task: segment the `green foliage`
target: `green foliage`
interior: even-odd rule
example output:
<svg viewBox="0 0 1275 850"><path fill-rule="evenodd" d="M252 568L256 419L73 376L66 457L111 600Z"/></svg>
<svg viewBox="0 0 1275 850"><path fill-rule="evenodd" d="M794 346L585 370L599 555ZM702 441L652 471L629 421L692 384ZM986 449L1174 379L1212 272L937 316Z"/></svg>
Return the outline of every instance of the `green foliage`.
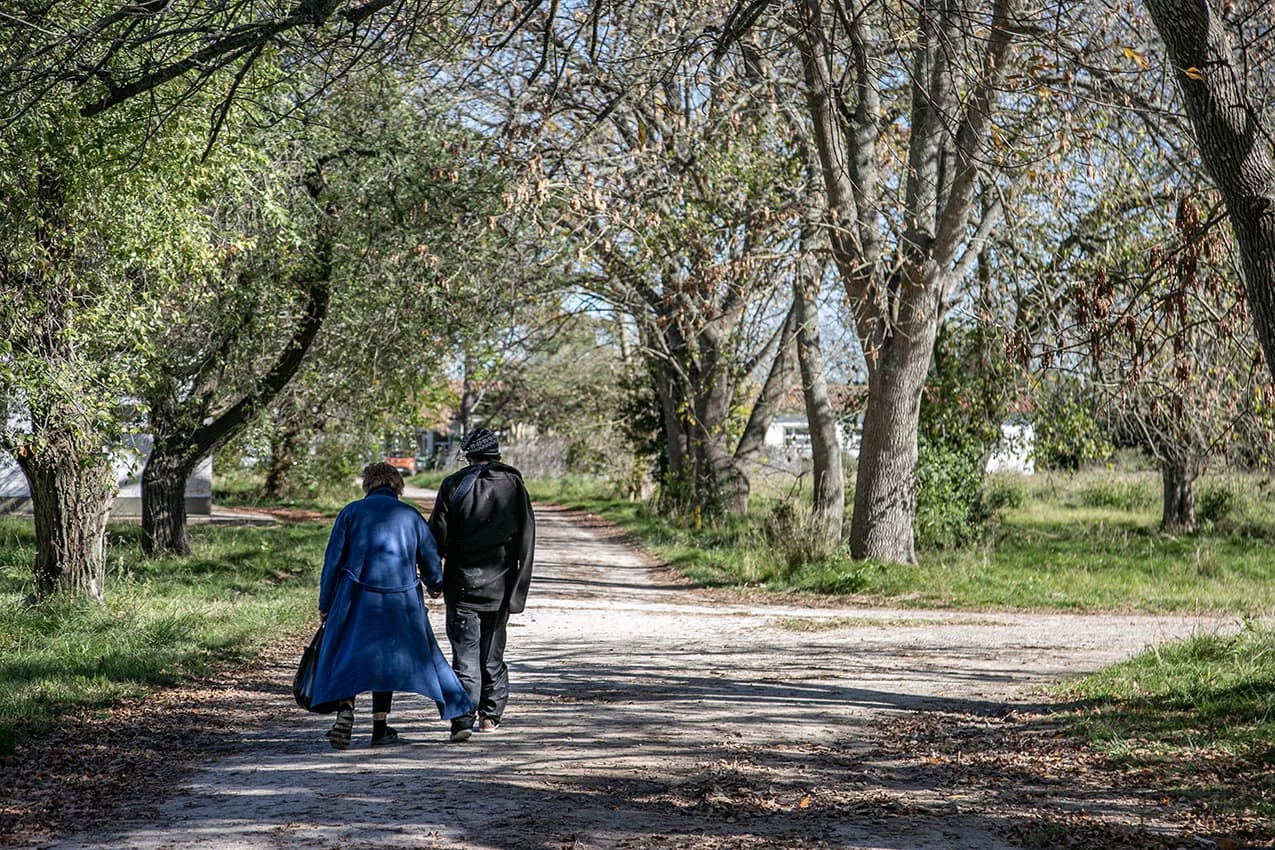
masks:
<svg viewBox="0 0 1275 850"><path fill-rule="evenodd" d="M1159 496L1154 490L1152 483L1145 478L1130 478L1117 473L1100 477L1092 477L1079 490L1076 495L1079 504L1086 507L1112 508L1124 511L1144 511L1158 502Z"/></svg>
<svg viewBox="0 0 1275 850"><path fill-rule="evenodd" d="M228 507L256 508L266 506L276 506L335 515L344 505L362 495L357 480L361 466L347 477L341 478L325 475L322 480L308 478L304 475L298 477L299 484L282 498L269 498L263 494L264 472L259 465L248 468L230 464L229 459L235 456L233 446L219 454L214 466L215 471L212 496L215 503ZM343 465L349 459L341 459Z"/></svg>
<svg viewBox="0 0 1275 850"><path fill-rule="evenodd" d="M956 548L981 539L992 514L982 500L982 486L984 455L975 448L958 446L943 442L922 441L918 448L917 479L917 500L914 528L917 547L922 550Z"/></svg>
<svg viewBox="0 0 1275 850"><path fill-rule="evenodd" d="M1015 474L999 474L987 477L982 496L982 502L986 510L994 513L1007 509L1023 508L1031 497L1029 486L1022 476Z"/></svg>
<svg viewBox="0 0 1275 850"><path fill-rule="evenodd" d="M1110 458L1114 450L1110 436L1096 417L1094 401L1078 382L1055 378L1037 388L1035 395L1037 414L1035 418L1035 462L1039 469L1074 471Z"/></svg>
<svg viewBox="0 0 1275 850"><path fill-rule="evenodd" d="M982 501L982 484L986 460L1001 439L1001 426L1010 411L1018 370L1004 355L999 331L986 324L962 325L951 323L943 327L935 346L935 356L923 399L918 450L916 511L914 521L915 542L919 550L962 547L983 537L992 514Z"/></svg>
<svg viewBox="0 0 1275 850"><path fill-rule="evenodd" d="M812 510L806 502L789 499L772 501L761 510L760 527L760 538L769 555L781 564L782 571L789 574L815 564L830 563L837 567L847 554L842 550L830 551L823 535L817 533Z"/></svg>
<svg viewBox="0 0 1275 850"><path fill-rule="evenodd" d="M175 119L161 127L152 127L141 112L124 108L111 122L81 120L73 105L52 99L8 124L0 140L0 340L0 399L22 398L35 409L74 411L47 426L57 432L84 434L108 443L122 426L120 398L140 391L139 376L160 324L163 301L185 282L185 269L208 261L198 139L189 123ZM51 436L37 432L9 437L38 450Z"/></svg>
<svg viewBox="0 0 1275 850"><path fill-rule="evenodd" d="M1242 498L1240 493L1223 481L1210 481L1201 484L1196 495L1196 517L1201 522L1215 525L1229 520L1241 506Z"/></svg>
<svg viewBox="0 0 1275 850"><path fill-rule="evenodd" d="M104 606L60 598L30 608L23 602L30 589L30 556L35 542L30 521L0 518L0 754L40 731L58 714L78 706L99 706L175 683L219 663L245 660L282 631L298 631L313 618L318 570L329 527L327 522L265 528L201 527L192 534L193 556L146 561L138 554L136 526L112 526L109 559L113 591Z"/></svg>

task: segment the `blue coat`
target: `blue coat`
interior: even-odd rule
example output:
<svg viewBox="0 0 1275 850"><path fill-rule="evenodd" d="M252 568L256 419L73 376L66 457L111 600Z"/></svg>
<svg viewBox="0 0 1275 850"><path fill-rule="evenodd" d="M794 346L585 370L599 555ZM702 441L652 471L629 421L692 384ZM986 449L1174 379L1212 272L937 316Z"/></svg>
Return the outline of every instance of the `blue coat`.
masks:
<svg viewBox="0 0 1275 850"><path fill-rule="evenodd" d="M434 637L425 608L420 579L432 591L442 589L442 569L433 538L423 517L413 506L400 502L392 487L374 488L365 498L347 505L336 518L327 547L320 587L319 610L327 614L325 634L317 659L313 703L318 704L336 701L368 691L415 692L435 701L444 720L470 713L473 706Z"/></svg>

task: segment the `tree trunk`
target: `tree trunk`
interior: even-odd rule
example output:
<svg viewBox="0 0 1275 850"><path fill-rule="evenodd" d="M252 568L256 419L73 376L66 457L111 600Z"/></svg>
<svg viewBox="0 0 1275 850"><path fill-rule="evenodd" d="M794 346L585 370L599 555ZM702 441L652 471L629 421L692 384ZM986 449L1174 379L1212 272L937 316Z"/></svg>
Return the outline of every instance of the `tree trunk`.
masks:
<svg viewBox="0 0 1275 850"><path fill-rule="evenodd" d="M813 518L816 532L822 539L823 548L830 552L840 546L844 523L845 500L841 445L838 439L836 415L830 402L818 326L817 305L810 292L816 291L824 266L813 257L803 258L801 276L794 291L798 362L801 375L804 401L811 440L813 475Z"/></svg>
<svg viewBox="0 0 1275 850"><path fill-rule="evenodd" d="M679 412L679 395L676 389L679 380L671 368L657 361L649 370L660 405L665 441L666 463L661 482L661 510L681 510L685 495L690 489L691 474L686 427Z"/></svg>
<svg viewBox="0 0 1275 850"><path fill-rule="evenodd" d="M303 429L299 424L286 423L278 427L271 437L269 467L262 489L265 496L270 499L283 499L287 494L287 482L291 471L295 464L297 447L300 443Z"/></svg>
<svg viewBox="0 0 1275 850"><path fill-rule="evenodd" d="M1238 244L1248 299L1269 369L1275 370L1275 160L1272 156L1271 131L1262 125L1260 104L1251 103L1243 70L1237 66L1225 23L1207 0L1145 0L1156 27L1164 41L1181 90L1187 114L1193 126L1204 165L1220 191Z"/></svg>
<svg viewBox="0 0 1275 850"><path fill-rule="evenodd" d="M754 470L759 456L765 443L765 437L790 388L797 373L796 331L795 304L790 308L774 341L775 352L765 381L754 403L747 422L734 451L735 462L743 469Z"/></svg>
<svg viewBox="0 0 1275 850"><path fill-rule="evenodd" d="M794 4L798 20L796 44L802 60L805 97L824 186L829 239L869 370L869 395L858 469L850 547L854 557L906 563L915 562L913 537L919 403L938 325L952 285L965 274L982 241L998 221L994 202L978 217L974 202L982 186L995 185L996 162L984 153L1010 52L1014 0L993 0L988 38L980 45L982 73L958 98L950 91L957 56L950 36L970 23L961 4L925 2L908 7L917 15L913 82L904 203L898 214L906 229L888 264L883 264L881 217L892 193L880 173L882 79L908 76L876 63L870 15L838 16L839 8L808 0ZM831 60L840 50L848 59L842 66ZM943 120L933 120L935 106L946 113Z"/></svg>
<svg viewBox="0 0 1275 850"><path fill-rule="evenodd" d="M869 394L859 456L850 542L853 557L896 563L915 563L914 530L916 487L915 475L921 394L931 358L935 333L925 333L895 335L879 354L878 364L869 375Z"/></svg>
<svg viewBox="0 0 1275 850"><path fill-rule="evenodd" d="M157 440L143 470L142 481L142 548L147 557L169 553L185 555L190 554L185 496L187 482L198 462L183 454L171 453Z"/></svg>
<svg viewBox="0 0 1275 850"><path fill-rule="evenodd" d="M1196 528L1194 484L1198 476L1197 470L1190 463L1177 463L1169 462L1162 465L1163 503L1161 528L1166 531L1181 532L1193 532Z"/></svg>
<svg viewBox="0 0 1275 850"><path fill-rule="evenodd" d="M716 518L727 512L741 515L747 513L750 489L750 481L735 462L733 453L727 448L725 430L725 415L722 414L697 428L694 442L697 456L696 465L699 471L696 493L696 505L701 516Z"/></svg>
<svg viewBox="0 0 1275 850"><path fill-rule="evenodd" d="M81 452L59 445L39 452L19 452L17 459L27 478L31 492L37 545L34 572L35 585L34 598L39 601L58 595L82 596L99 602L103 601L106 564L106 523L118 486L108 457L98 446Z"/></svg>
<svg viewBox="0 0 1275 850"><path fill-rule="evenodd" d="M262 490L265 497L274 500L284 499L286 495L286 482L295 463L296 433L283 433L270 440L270 457L269 466Z"/></svg>

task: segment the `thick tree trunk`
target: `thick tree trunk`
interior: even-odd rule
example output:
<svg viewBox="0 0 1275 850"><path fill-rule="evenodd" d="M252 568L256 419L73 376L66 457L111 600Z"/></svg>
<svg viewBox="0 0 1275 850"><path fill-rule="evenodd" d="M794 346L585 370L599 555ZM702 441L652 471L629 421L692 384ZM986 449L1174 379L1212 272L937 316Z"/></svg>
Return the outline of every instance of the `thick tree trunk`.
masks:
<svg viewBox="0 0 1275 850"><path fill-rule="evenodd" d="M142 479L142 549L147 556L155 556L168 553L186 555L190 553L185 495L187 482L198 462L182 454L171 454L157 441L143 470Z"/></svg>
<svg viewBox="0 0 1275 850"><path fill-rule="evenodd" d="M794 291L798 361L802 382L804 402L811 439L813 474L813 516L816 532L822 539L823 546L830 552L840 545L844 522L845 500L841 445L838 439L836 414L830 402L818 326L817 304L810 293L822 276L822 264L811 257L803 261L803 274Z"/></svg>
<svg viewBox="0 0 1275 850"><path fill-rule="evenodd" d="M1249 304L1269 368L1275 371L1275 158L1272 151L1271 129L1263 126L1261 104L1250 102L1244 72L1237 66L1225 23L1207 0L1145 0L1156 27L1166 45L1200 149L1202 161L1221 192L1238 245Z"/></svg>
<svg viewBox="0 0 1275 850"><path fill-rule="evenodd" d="M65 447L51 447L38 453L25 452L18 455L18 462L27 477L32 497L36 540L35 583L34 597L37 602L56 595L83 596L99 602L103 600L106 566L106 523L118 486L108 458L98 447L79 451Z"/></svg>
<svg viewBox="0 0 1275 850"><path fill-rule="evenodd" d="M666 491L671 484L681 488L690 477L687 438L685 425L679 412L679 395L676 390L678 379L667 366L657 363L650 370L655 392L660 404L665 441L667 465L662 483Z"/></svg>
<svg viewBox="0 0 1275 850"><path fill-rule="evenodd" d="M1194 484L1199 473L1191 464L1167 463L1162 466L1163 504L1161 528L1166 531L1183 532L1193 532L1196 528Z"/></svg>
<svg viewBox="0 0 1275 850"><path fill-rule="evenodd" d="M915 475L921 394L930 363L935 335L932 329L929 333L901 334L894 336L880 353L877 365L869 377L869 394L859 455L850 543L853 557L896 563L915 563L914 530L916 487Z"/></svg>
<svg viewBox="0 0 1275 850"><path fill-rule="evenodd" d="M796 43L802 59L805 93L824 186L832 254L840 272L869 371L869 397L859 461L850 547L854 557L909 563L915 560L913 537L919 399L929 365L937 326L951 287L977 255L978 243L995 226L998 204L989 204L983 217L976 216L974 201L997 165L984 151L1010 52L1014 0L994 0L990 7L989 37L980 44L982 73L959 97L950 90L957 51L951 38L971 22L961 5L926 2L908 7L917 17L908 158L903 207L897 211L906 229L892 255L902 268L883 265L880 218L892 190L880 193L879 155L882 79L900 74L873 61L876 49L868 15L838 16L838 9L810 0L795 3L799 24ZM840 49L849 60L842 66L830 61ZM935 108L946 113L937 121Z"/></svg>
<svg viewBox="0 0 1275 850"><path fill-rule="evenodd" d="M695 339L697 356L691 372L691 405L696 417L692 441L698 474L695 501L695 506L703 518L716 518L725 513L747 514L750 482L729 445L728 423L735 400L736 385L729 356L724 351L729 335L729 326L715 322L700 330Z"/></svg>
<svg viewBox="0 0 1275 850"><path fill-rule="evenodd" d="M295 463L296 434L283 434L271 440L271 451L267 474L262 487L263 494L269 499L277 500L285 498L288 478Z"/></svg>
<svg viewBox="0 0 1275 850"><path fill-rule="evenodd" d="M703 490L707 483L707 463L702 435L696 422L691 400L684 386L685 382L673 367L664 363L657 363L652 372L657 396L660 402L665 439L667 466L660 484L659 509L667 515L686 519L697 526L704 518Z"/></svg>
<svg viewBox="0 0 1275 850"><path fill-rule="evenodd" d="M736 463L733 454L727 447L724 416L720 416L696 429L695 447L697 456L696 466L699 471L696 492L696 506L703 517L716 517L726 512L743 515L747 513L750 490L750 481Z"/></svg>
<svg viewBox="0 0 1275 850"><path fill-rule="evenodd" d="M726 376L726 369L715 334L705 333L700 335L701 369L693 381L693 404L697 420L692 446L696 455L699 474L696 503L702 515L714 518L728 511L739 515L748 511L749 481L735 462L733 453L727 446L727 424L734 396L733 384Z"/></svg>

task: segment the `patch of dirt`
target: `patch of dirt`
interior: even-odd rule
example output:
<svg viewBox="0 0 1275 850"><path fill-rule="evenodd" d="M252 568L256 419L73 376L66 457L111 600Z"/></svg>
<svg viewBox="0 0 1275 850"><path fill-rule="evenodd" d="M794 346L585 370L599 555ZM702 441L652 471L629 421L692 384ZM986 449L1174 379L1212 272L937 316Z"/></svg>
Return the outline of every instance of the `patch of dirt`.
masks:
<svg viewBox="0 0 1275 850"><path fill-rule="evenodd" d="M269 516L284 524L294 524L304 522L317 522L330 521L333 517L329 514L319 511L296 508L278 507L255 507L251 509L251 513Z"/></svg>
<svg viewBox="0 0 1275 850"><path fill-rule="evenodd" d="M106 712L85 712L6 764L0 804L8 844L75 850L98 848L225 850L245 848L435 848L439 850L760 850L764 848L888 848L892 850L1000 850L1014 847L1221 848L1269 846L1270 824L1224 816L1165 790L1151 774L1124 771L1062 736L1051 706L1033 700L1031 686L1103 665L1154 643L1220 624L1180 618L817 608L708 594L654 564L605 521L539 505L537 572L527 612L511 620L508 652L513 696L501 730L452 745L432 705L410 695L397 697L392 721L405 741L400 747L371 749L365 702L359 709L352 749L334 752L323 739L329 720L301 712L291 701L288 682L303 639L273 649L250 667ZM442 605L431 602L431 620L442 637Z"/></svg>
<svg viewBox="0 0 1275 850"><path fill-rule="evenodd" d="M0 760L0 845L36 847L93 823L107 823L123 809L144 815L199 765L241 748L245 732L279 722L279 676L295 663L306 637L284 638L247 664L143 698L128 699L107 709L78 709L51 723L45 733ZM285 686L290 689L290 672Z"/></svg>

